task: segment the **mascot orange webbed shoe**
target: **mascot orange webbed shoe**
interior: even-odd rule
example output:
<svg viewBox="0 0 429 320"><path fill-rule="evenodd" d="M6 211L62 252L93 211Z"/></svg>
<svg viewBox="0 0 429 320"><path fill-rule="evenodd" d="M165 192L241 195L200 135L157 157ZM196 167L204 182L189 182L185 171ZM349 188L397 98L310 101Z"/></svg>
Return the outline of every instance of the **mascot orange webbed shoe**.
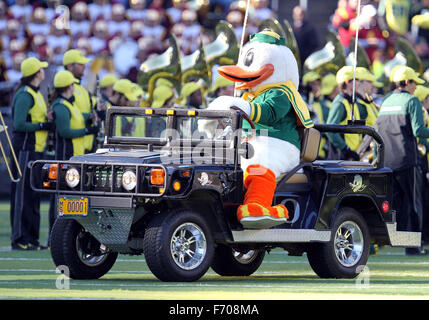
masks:
<svg viewBox="0 0 429 320"><path fill-rule="evenodd" d="M221 75L241 84L236 88L240 90L249 89L242 97L219 96L209 105L208 109L223 110L228 109L232 106L238 107L247 114L254 123L257 131L256 137L249 141L254 149L254 156L249 159L242 159L241 165L244 172L244 184L246 191L243 204L238 207L237 217L244 228L251 229L269 228L286 222L288 218L288 209L282 205L272 206L273 199L276 186L276 177L285 172L290 171L299 164L301 143L297 127L309 127L313 126L307 106L298 92L299 78L297 62L291 51L285 44L285 40L276 33L270 30L265 30L250 36L250 40L243 48L237 65L219 67L218 71ZM243 123L244 129L247 123Z"/></svg>

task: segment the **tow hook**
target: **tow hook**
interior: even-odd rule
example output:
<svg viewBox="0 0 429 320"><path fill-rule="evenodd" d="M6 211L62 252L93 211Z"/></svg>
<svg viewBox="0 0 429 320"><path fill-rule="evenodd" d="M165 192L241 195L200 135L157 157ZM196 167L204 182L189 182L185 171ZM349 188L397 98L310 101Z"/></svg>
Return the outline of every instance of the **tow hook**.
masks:
<svg viewBox="0 0 429 320"><path fill-rule="evenodd" d="M108 214L102 209L95 209L91 210L98 216L97 226L100 228L100 232L104 234L107 230L111 230L112 228L110 224L106 224L103 220L108 217ZM110 215L112 215L111 211L109 210L110 211Z"/></svg>

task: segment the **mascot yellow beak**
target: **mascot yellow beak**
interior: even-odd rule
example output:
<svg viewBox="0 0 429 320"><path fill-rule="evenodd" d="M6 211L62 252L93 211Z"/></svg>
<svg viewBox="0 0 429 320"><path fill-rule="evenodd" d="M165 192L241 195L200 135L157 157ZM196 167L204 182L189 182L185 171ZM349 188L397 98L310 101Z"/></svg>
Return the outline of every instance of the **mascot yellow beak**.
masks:
<svg viewBox="0 0 429 320"><path fill-rule="evenodd" d="M223 66L218 68L219 74L235 82L239 82L244 83L236 87L236 89L240 90L245 89L249 89L254 87L261 83L272 75L274 71L274 66L271 64L266 64L256 71L247 71L236 65L232 66Z"/></svg>

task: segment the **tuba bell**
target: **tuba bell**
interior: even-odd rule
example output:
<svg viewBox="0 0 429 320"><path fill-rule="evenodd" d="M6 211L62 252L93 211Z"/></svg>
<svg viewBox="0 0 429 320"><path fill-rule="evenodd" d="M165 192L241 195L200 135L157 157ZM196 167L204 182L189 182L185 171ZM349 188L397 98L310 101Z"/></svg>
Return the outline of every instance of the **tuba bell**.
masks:
<svg viewBox="0 0 429 320"><path fill-rule="evenodd" d="M207 87L210 85L208 67L203 46L200 43L200 47L194 52L181 58L181 79L182 85L192 81L197 81L201 79L203 80Z"/></svg>
<svg viewBox="0 0 429 320"><path fill-rule="evenodd" d="M356 66L359 67L363 67L370 71L372 70L372 68L370 60L364 48L358 42L357 45L357 57ZM355 38L352 38L350 42L350 47L349 45L350 52L346 58L346 65L351 66L355 65L354 64L355 58L354 56Z"/></svg>
<svg viewBox="0 0 429 320"><path fill-rule="evenodd" d="M180 93L181 89L181 83L182 77L181 68L180 53L175 36L171 35L169 39L170 47L161 54L147 59L146 61L141 64L138 76L138 82L145 93L143 104L145 106L149 106L152 102L154 88L155 90L156 81L161 78L168 79L173 85L177 93Z"/></svg>
<svg viewBox="0 0 429 320"><path fill-rule="evenodd" d="M394 57L386 63L384 67L383 82L386 84L389 80L390 75L392 71L396 66L400 66L402 65L410 67L415 70L418 74L423 75L423 70L422 63L420 58L415 51L407 42L404 38L398 38L395 42L395 51L396 53Z"/></svg>
<svg viewBox="0 0 429 320"><path fill-rule="evenodd" d="M346 59L344 50L340 41L337 34L329 30L326 37L326 42L325 46L321 49L313 53L304 61L303 69L303 74L304 74L310 71L314 71L320 74L327 72L335 73L346 64Z"/></svg>
<svg viewBox="0 0 429 320"><path fill-rule="evenodd" d="M238 41L231 24L225 21L220 21L216 26L215 30L216 34L216 39L212 42L204 46L204 51L206 59L208 70L208 78L211 85L212 81L212 68L216 65L222 66L223 65L233 65L237 63L239 54L239 48Z"/></svg>

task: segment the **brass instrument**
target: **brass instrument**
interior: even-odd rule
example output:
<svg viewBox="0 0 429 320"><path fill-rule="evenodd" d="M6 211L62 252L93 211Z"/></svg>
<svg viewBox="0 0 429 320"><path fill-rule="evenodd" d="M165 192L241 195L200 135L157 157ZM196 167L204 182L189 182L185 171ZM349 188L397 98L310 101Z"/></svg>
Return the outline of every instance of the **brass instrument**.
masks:
<svg viewBox="0 0 429 320"><path fill-rule="evenodd" d="M420 58L415 51L404 38L398 38L395 43L395 52L396 52L395 56L384 65L383 83L387 86L389 82L390 75L393 69L397 66L402 66L400 65L408 66L415 70L418 74L423 75L423 70L422 63Z"/></svg>
<svg viewBox="0 0 429 320"><path fill-rule="evenodd" d="M213 66L218 65L232 65L237 64L238 60L239 52L239 46L238 41L231 24L225 21L220 21L216 26L215 30L216 34L216 39L212 42L204 46L204 51L206 59L208 70L208 77L210 80L210 84L212 81L212 70Z"/></svg>
<svg viewBox="0 0 429 320"><path fill-rule="evenodd" d="M102 148L104 143L104 132L105 134L104 120L100 119L97 113L104 109L104 104L100 88L100 80L98 75L96 75L96 88L95 92L96 96L96 106L94 109L94 111L96 115L96 119L98 119L97 124L99 128L96 138L97 145L97 149Z"/></svg>
<svg viewBox="0 0 429 320"><path fill-rule="evenodd" d="M9 163L8 162L6 153L2 143L0 139L0 149L4 159L6 167L8 171L10 178L12 182L16 183L20 181L22 177L22 172L19 165L12 143L6 127L2 113L0 112L0 132L4 131L6 136L7 141L9 145L13 159L14 162L17 168L18 177L14 177Z"/></svg>
<svg viewBox="0 0 429 320"><path fill-rule="evenodd" d="M427 151L426 145L421 143L418 143L417 147L419 152L422 157L426 155ZM423 115L424 125L427 126L428 122L428 110L427 112L426 108L422 107L422 111Z"/></svg>
<svg viewBox="0 0 429 320"><path fill-rule="evenodd" d="M212 68L216 65L232 65L238 63L239 46L232 25L224 21L220 21L216 26L215 31L217 36L214 41L204 46L201 44L198 50L181 58L178 45L175 36L169 36L170 46L163 54L147 59L140 67L138 78L138 82L145 93L144 101L141 106L148 106L152 103L153 95L157 80L161 78L165 78L171 82L176 90L177 96L177 100L179 101L182 85L191 81L203 81L205 85L204 92L211 88L212 82Z"/></svg>
<svg viewBox="0 0 429 320"><path fill-rule="evenodd" d="M56 131L48 131L47 143L46 150L45 152L47 156L55 156L55 152L56 152L55 148L56 142ZM48 120L49 122L53 122L55 121L49 119L49 112L53 112L51 107L54 99L54 92L55 90L49 87L48 88L48 102L49 106L48 110Z"/></svg>
<svg viewBox="0 0 429 320"><path fill-rule="evenodd" d="M405 66L407 61L406 58L402 52L397 52L393 58L384 64L384 77L388 80L393 69L397 66Z"/></svg>
<svg viewBox="0 0 429 320"><path fill-rule="evenodd" d="M310 71L314 71L320 74L330 72L335 73L346 64L346 59L344 50L340 41L337 34L329 30L326 37L326 43L324 47L308 56L304 63L303 68L303 74L304 74Z"/></svg>
<svg viewBox="0 0 429 320"><path fill-rule="evenodd" d="M374 159L374 142L372 137L368 135L365 135L360 145L356 151L360 157L360 161L365 162L372 163Z"/></svg>
<svg viewBox="0 0 429 320"><path fill-rule="evenodd" d="M205 56L204 48L201 43L199 49L189 55L185 56L181 60L181 70L182 74L181 77L182 85L192 81L197 81L200 79L202 79L208 88L210 85L208 67Z"/></svg>
<svg viewBox="0 0 429 320"><path fill-rule="evenodd" d="M170 46L166 51L159 55L150 58L143 62L140 68L138 76L138 83L146 94L144 101L144 105L149 106L152 102L154 88L155 90L156 81L161 78L167 79L171 82L178 93L181 91L181 83L182 77L181 68L180 53L175 36L171 35L169 39Z"/></svg>
<svg viewBox="0 0 429 320"><path fill-rule="evenodd" d="M364 48L358 42L357 47L357 57L356 66L359 67L363 67L370 71L372 71L372 66L369 58ZM353 66L355 61L354 52L355 42L355 38L352 38L350 42L350 52L348 56L346 58L346 65Z"/></svg>
<svg viewBox="0 0 429 320"><path fill-rule="evenodd" d="M416 72L421 75L423 74L423 69L422 62L420 58L411 45L403 38L398 38L395 43L395 51L398 52L402 52L406 59L406 65L411 68Z"/></svg>
<svg viewBox="0 0 429 320"><path fill-rule="evenodd" d="M419 143L417 147L418 147L418 150L421 156L425 156L427 152L427 149L425 145L420 143Z"/></svg>

